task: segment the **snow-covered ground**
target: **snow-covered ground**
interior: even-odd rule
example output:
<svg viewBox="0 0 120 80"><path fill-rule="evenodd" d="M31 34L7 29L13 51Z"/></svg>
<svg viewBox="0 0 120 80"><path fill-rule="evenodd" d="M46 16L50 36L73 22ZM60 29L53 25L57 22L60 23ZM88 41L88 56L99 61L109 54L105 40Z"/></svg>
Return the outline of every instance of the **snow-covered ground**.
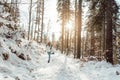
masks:
<svg viewBox="0 0 120 80"><path fill-rule="evenodd" d="M28 51L30 55L31 60L27 61L28 60L22 60L13 54L10 54L10 59L6 60L2 60L0 57L0 80L120 80L120 65L113 65L109 64L104 61L98 62L93 61L87 62L82 62L78 60L76 60L71 57L66 57L63 53L62 55L59 51L55 51L55 54L52 54L51 57L51 62L49 63L47 63L48 57L47 53L45 51L45 47L44 45L40 45L40 47L37 43L33 42L32 42L31 46L30 51ZM39 49L39 50L37 53L36 51ZM27 54L27 51L25 51L26 52ZM25 42L24 40L23 42Z"/></svg>
<svg viewBox="0 0 120 80"><path fill-rule="evenodd" d="M114 65L114 66L105 62L106 61L99 62L95 62L93 61L84 63L79 61L80 60L74 60L74 59L70 57L66 57L65 55L61 54L58 52L57 52L53 55L52 56L51 63L47 63L48 55L46 54L41 55L41 56L38 61L39 61L39 66L35 69L34 70L31 74L35 76L35 80L118 80L120 79L120 75L118 75L117 76L116 71L120 72L120 65Z"/></svg>
<svg viewBox="0 0 120 80"><path fill-rule="evenodd" d="M19 30L21 29L15 30L14 27L15 23L12 20L12 18L9 13L2 13L4 14L0 14L1 18L0 16L0 80L120 80L120 65L112 65L103 61L99 62L95 61L84 62L74 59L73 58L73 57L62 54L58 51L55 51L55 54L51 55L51 62L49 63L47 63L48 57L47 53L45 51L45 45L43 44L37 44L36 42L23 39L23 36L24 30ZM0 6L0 12L3 12L2 9L3 6ZM9 18L10 20L10 21L6 19ZM0 0L2 1L4 0Z"/></svg>

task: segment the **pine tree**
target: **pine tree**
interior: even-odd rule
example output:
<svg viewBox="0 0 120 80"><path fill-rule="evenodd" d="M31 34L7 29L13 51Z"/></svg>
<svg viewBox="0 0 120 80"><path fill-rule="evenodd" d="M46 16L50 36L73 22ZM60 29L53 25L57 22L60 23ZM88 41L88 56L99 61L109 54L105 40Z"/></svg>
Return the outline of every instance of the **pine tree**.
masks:
<svg viewBox="0 0 120 80"><path fill-rule="evenodd" d="M105 52L105 57L108 63L109 62L113 64L113 26L115 26L115 22L117 21L112 19L117 17L114 15L116 15L118 10L117 7L115 0L105 1L107 0L97 0L94 2L93 0L94 4L93 2L90 10L94 10L95 12L93 16L92 14L92 19L89 23L90 26L94 26L94 28L96 32L97 35L99 32L103 32L105 34L101 34L100 38L99 36L100 40L102 37L103 43L102 41L103 45L102 43L103 47L103 51ZM99 7L98 5L99 3ZM95 37L97 37L96 35Z"/></svg>

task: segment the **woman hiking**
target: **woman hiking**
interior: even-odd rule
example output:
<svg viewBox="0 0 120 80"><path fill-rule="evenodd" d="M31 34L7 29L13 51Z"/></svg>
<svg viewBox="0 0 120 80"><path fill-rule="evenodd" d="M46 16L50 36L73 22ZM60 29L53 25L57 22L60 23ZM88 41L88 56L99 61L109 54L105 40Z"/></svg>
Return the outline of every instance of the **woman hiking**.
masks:
<svg viewBox="0 0 120 80"><path fill-rule="evenodd" d="M49 41L47 45L46 45L48 57L48 62L49 64L50 60L52 52L52 45Z"/></svg>

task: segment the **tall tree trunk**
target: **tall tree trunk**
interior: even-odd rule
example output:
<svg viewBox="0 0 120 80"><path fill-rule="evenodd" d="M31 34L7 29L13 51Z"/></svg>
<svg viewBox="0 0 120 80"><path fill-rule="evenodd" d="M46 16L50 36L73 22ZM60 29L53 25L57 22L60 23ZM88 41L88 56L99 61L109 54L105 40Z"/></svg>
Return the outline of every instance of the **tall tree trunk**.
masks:
<svg viewBox="0 0 120 80"><path fill-rule="evenodd" d="M94 34L94 25L91 29L91 46L90 55L94 56L95 54L95 49L94 51L95 47L95 43L94 45L95 42L94 37L95 39Z"/></svg>
<svg viewBox="0 0 120 80"><path fill-rule="evenodd" d="M113 42L112 37L113 39L112 30L112 24L113 26L112 21L112 10L111 12L112 4L112 0L108 1L106 1L107 3L106 14L107 26L106 24L107 28L107 29L106 33L107 31L106 39L106 47L107 51L106 54L106 58L107 62L109 62L113 64Z"/></svg>
<svg viewBox="0 0 120 80"><path fill-rule="evenodd" d="M70 49L72 45L72 30L70 30L69 35L69 41L70 39L69 44Z"/></svg>
<svg viewBox="0 0 120 80"><path fill-rule="evenodd" d="M74 58L76 58L76 35L77 23L77 0L75 0L75 26L74 35L75 33L74 38Z"/></svg>
<svg viewBox="0 0 120 80"><path fill-rule="evenodd" d="M64 19L63 17L62 26L62 52L63 54L64 46Z"/></svg>
<svg viewBox="0 0 120 80"><path fill-rule="evenodd" d="M17 19L18 15L17 17L18 13L18 3L17 5L18 1L16 0L15 3L15 4L14 17L15 24L14 27L16 31L17 27L17 23L18 23Z"/></svg>
<svg viewBox="0 0 120 80"><path fill-rule="evenodd" d="M42 0L42 19L41 23L42 21L41 26L41 43L42 41L43 33L44 21L44 0Z"/></svg>
<svg viewBox="0 0 120 80"><path fill-rule="evenodd" d="M105 5L103 5L104 14L103 15L103 24L102 31L103 35L102 33L102 38L103 42L102 43L102 48L103 46L102 52L105 53L106 47L106 22L105 24L106 20L106 14L105 9ZM105 1L104 2L105 4Z"/></svg>
<svg viewBox="0 0 120 80"><path fill-rule="evenodd" d="M37 21L38 19L38 26L37 24L38 28L38 33L37 38L37 42L39 42L40 38L40 30L41 26L40 28L41 18L41 0L38 0L38 16Z"/></svg>
<svg viewBox="0 0 120 80"><path fill-rule="evenodd" d="M87 38L88 34L88 31L87 31L85 39L85 55L87 53L88 55L87 49L88 51L88 36Z"/></svg>
<svg viewBox="0 0 120 80"><path fill-rule="evenodd" d="M31 39L33 39L33 32L34 24L32 20L31 24L32 22L31 29Z"/></svg>
<svg viewBox="0 0 120 80"><path fill-rule="evenodd" d="M30 29L31 25L30 27L31 23L31 14L32 10L31 12L32 8L32 0L30 2L30 7L29 14L29 18L28 31L28 41L30 38Z"/></svg>
<svg viewBox="0 0 120 80"><path fill-rule="evenodd" d="M36 14L36 20L34 33L34 40L36 40L37 27L38 21L38 15L39 9L38 11L39 7L38 9L39 1L37 0L37 5L36 9L37 7Z"/></svg>
<svg viewBox="0 0 120 80"><path fill-rule="evenodd" d="M66 38L66 42L67 44L66 43L67 54L68 56L69 48L69 29L67 32Z"/></svg>
<svg viewBox="0 0 120 80"><path fill-rule="evenodd" d="M80 58L81 54L81 32L82 20L82 0L79 0L79 1L78 5L79 3L78 10L78 32L77 36L78 34L77 38L78 37L77 50L77 58L81 59Z"/></svg>
<svg viewBox="0 0 120 80"><path fill-rule="evenodd" d="M37 21L36 21L36 23L35 23L35 29L34 29L34 40L36 40L36 31L37 31ZM37 18L37 17L36 17ZM37 19L36 19L37 20Z"/></svg>

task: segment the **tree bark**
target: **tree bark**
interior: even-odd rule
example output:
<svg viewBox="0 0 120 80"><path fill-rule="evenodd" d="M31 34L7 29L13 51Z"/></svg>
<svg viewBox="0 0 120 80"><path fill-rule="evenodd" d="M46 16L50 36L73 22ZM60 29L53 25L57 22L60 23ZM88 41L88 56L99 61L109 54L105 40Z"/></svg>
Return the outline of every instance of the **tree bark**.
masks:
<svg viewBox="0 0 120 80"><path fill-rule="evenodd" d="M63 54L64 46L64 19L63 17L62 26L62 52Z"/></svg>
<svg viewBox="0 0 120 80"><path fill-rule="evenodd" d="M41 26L41 43L43 38L43 33L44 21L44 0L41 1L43 1L42 4L42 19L41 23L42 21Z"/></svg>
<svg viewBox="0 0 120 80"><path fill-rule="evenodd" d="M30 27L31 23L31 16L32 10L31 12L32 8L32 0L30 2L30 7L29 14L29 18L28 31L28 41L30 38L30 31L31 27L30 29L31 25Z"/></svg>
<svg viewBox="0 0 120 80"><path fill-rule="evenodd" d="M74 37L74 58L76 58L76 35L77 23L77 0L75 0L75 24Z"/></svg>
<svg viewBox="0 0 120 80"><path fill-rule="evenodd" d="M90 55L93 56L95 55L95 42L94 37L95 39L94 34L94 27L95 26L91 27L91 44Z"/></svg>
<svg viewBox="0 0 120 80"><path fill-rule="evenodd" d="M107 28L106 33L107 31L106 40L106 48L107 50L106 54L106 58L107 62L109 62L113 64L113 42L112 37L113 39L112 30L112 24L113 26L112 21L112 10L111 12L112 4L112 0L108 1L106 1L107 3L106 14L107 26L106 24Z"/></svg>
<svg viewBox="0 0 120 80"><path fill-rule="evenodd" d="M78 33L77 36L78 34L77 38L78 36L77 40L78 38L77 49L77 58L81 59L80 58L81 54L81 32L82 20L82 0L79 0L79 1L78 5L79 3L78 10Z"/></svg>

